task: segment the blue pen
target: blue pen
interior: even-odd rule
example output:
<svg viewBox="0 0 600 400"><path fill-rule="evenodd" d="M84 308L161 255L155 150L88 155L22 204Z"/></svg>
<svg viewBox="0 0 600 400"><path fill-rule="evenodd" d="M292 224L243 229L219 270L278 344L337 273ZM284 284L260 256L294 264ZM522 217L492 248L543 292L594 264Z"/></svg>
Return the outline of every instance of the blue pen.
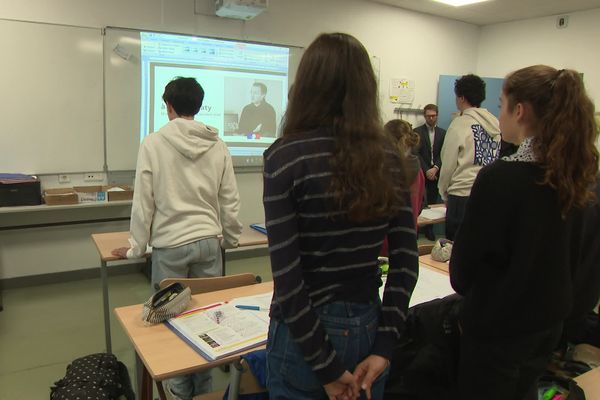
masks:
<svg viewBox="0 0 600 400"><path fill-rule="evenodd" d="M259 307L260 306L246 305L236 305L235 307L242 310L246 310L261 311L268 311L267 309Z"/></svg>

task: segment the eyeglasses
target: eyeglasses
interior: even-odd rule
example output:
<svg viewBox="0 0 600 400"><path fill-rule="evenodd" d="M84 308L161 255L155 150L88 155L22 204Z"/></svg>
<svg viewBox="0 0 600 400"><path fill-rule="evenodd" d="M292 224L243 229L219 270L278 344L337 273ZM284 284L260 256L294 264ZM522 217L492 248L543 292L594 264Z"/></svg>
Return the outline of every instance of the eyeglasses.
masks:
<svg viewBox="0 0 600 400"><path fill-rule="evenodd" d="M437 114L432 114L434 115L425 115L425 118L433 118L437 117Z"/></svg>

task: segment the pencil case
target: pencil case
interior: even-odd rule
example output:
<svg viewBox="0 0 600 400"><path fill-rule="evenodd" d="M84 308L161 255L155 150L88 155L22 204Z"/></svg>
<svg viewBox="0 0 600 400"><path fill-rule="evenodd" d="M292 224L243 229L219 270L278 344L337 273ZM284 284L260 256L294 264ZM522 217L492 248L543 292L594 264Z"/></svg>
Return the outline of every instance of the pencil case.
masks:
<svg viewBox="0 0 600 400"><path fill-rule="evenodd" d="M449 240L445 239L438 239L435 244L431 251L431 258L436 261L445 262L450 259L452 250L453 242Z"/></svg>
<svg viewBox="0 0 600 400"><path fill-rule="evenodd" d="M185 310L188 306L191 300L191 291L189 287L185 287L180 283L174 283L154 293L144 304L143 307L142 319L146 325L151 325L159 323L176 316Z"/></svg>

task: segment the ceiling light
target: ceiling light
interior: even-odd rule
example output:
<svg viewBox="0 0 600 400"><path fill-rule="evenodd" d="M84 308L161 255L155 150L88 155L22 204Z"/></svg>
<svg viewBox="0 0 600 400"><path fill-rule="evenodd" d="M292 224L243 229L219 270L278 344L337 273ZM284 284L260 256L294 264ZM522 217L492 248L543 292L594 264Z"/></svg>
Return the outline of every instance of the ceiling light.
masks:
<svg viewBox="0 0 600 400"><path fill-rule="evenodd" d="M445 4L457 7L462 6L488 1L490 0L434 0L434 1Z"/></svg>

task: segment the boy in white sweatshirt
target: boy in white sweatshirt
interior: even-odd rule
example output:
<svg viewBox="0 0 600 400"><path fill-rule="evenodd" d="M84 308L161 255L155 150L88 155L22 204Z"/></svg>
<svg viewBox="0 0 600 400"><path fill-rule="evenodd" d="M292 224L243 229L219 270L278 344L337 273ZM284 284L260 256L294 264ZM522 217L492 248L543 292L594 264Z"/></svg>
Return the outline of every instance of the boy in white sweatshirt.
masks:
<svg viewBox="0 0 600 400"><path fill-rule="evenodd" d="M148 244L152 246L152 286L156 291L160 282L163 278L220 276L222 272L221 248L236 248L242 229L238 216L240 201L230 154L224 142L219 138L217 129L193 120L202 105L204 90L194 78L177 78L166 85L163 97L167 107L169 122L158 131L147 136L141 144L138 156L130 228L132 248L114 249L113 254L126 258L140 258L145 252ZM175 378L168 381L167 385L177 399L186 400L211 389L210 372Z"/></svg>
<svg viewBox="0 0 600 400"><path fill-rule="evenodd" d="M453 120L447 131L441 153L442 166L439 177L438 186L440 194L447 205L446 224L446 237L452 241L462 221L468 198L475 179L480 169L496 160L499 155L501 138L498 119L486 109L480 108L481 103L485 100L485 82L478 76L470 74L463 76L455 82L456 105L461 114Z"/></svg>

